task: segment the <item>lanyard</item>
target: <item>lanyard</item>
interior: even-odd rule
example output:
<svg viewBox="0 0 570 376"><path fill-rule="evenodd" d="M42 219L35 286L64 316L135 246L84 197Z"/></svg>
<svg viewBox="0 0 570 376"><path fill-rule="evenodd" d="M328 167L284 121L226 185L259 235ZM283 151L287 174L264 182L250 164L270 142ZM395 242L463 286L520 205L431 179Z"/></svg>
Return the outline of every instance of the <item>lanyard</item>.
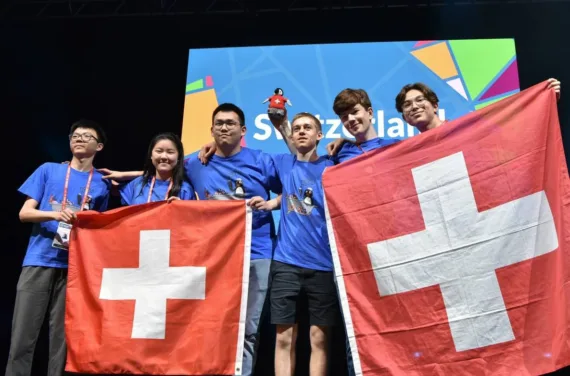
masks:
<svg viewBox="0 0 570 376"><path fill-rule="evenodd" d="M147 199L147 203L150 203L153 190L156 178L154 177L153 176L149 191ZM164 200L167 200L171 189L172 189L173 184L173 180L171 178Z"/></svg>
<svg viewBox="0 0 570 376"><path fill-rule="evenodd" d="M67 203L67 199L69 180L71 171L71 167L69 164L68 167L65 180L61 210L65 210ZM88 195L89 190L94 171L94 170L93 166L90 171L88 179L82 201L80 209L80 211L82 211L87 201Z"/></svg>

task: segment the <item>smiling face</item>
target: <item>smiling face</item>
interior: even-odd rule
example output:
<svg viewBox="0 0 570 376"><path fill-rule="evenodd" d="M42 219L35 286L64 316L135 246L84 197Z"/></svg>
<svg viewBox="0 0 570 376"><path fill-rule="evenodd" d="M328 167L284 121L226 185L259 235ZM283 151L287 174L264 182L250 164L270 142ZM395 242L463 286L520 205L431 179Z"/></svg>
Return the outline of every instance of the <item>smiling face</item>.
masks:
<svg viewBox="0 0 570 376"><path fill-rule="evenodd" d="M366 91L359 89L352 89L348 88L341 91L334 100L333 109L342 122L344 127L351 135L355 137L358 143L367 141L377 137L376 130L372 125L373 117L373 111L370 99Z"/></svg>
<svg viewBox="0 0 570 376"><path fill-rule="evenodd" d="M102 150L103 146L99 141L97 133L94 129L78 127L73 132L69 137L70 141L70 148L72 153L74 157L81 158L88 158L94 156L98 151Z"/></svg>
<svg viewBox="0 0 570 376"><path fill-rule="evenodd" d="M171 172L174 169L178 162L179 156L176 146L171 140L166 139L162 139L157 142L152 149L151 160L157 172L162 173L162 174Z"/></svg>
<svg viewBox="0 0 570 376"><path fill-rule="evenodd" d="M340 114L340 118L346 130L358 140L362 138L363 135L367 134L372 123L373 116L372 115L373 111L371 107L367 108L360 104L356 104L356 105L348 109Z"/></svg>
<svg viewBox="0 0 570 376"><path fill-rule="evenodd" d="M306 116L301 114L301 116L295 116L291 125L291 139L296 149L303 154L315 149L318 143L323 137L320 121L310 116Z"/></svg>
<svg viewBox="0 0 570 376"><path fill-rule="evenodd" d="M432 104L420 90L412 89L406 93L402 106L402 112L405 121L411 125L417 127L420 131L424 131L428 124L432 123L437 114L438 104Z"/></svg>

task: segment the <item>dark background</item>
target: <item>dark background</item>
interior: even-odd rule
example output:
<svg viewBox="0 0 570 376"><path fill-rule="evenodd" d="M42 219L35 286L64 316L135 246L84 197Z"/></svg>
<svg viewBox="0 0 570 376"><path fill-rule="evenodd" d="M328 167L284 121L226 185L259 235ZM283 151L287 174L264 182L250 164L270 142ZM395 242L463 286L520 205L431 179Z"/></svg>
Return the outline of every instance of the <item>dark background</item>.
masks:
<svg viewBox="0 0 570 376"><path fill-rule="evenodd" d="M18 222L18 212L24 199L16 190L42 162L70 160L67 133L72 122L82 117L94 119L105 127L109 140L105 149L96 159L96 166L122 170L141 169L148 144L153 135L162 131L181 132L188 48L204 47L375 41L489 38L515 38L521 87L526 88L553 76L563 82L559 111L565 148L568 156L570 113L570 93L563 86L569 80L570 48L567 26L570 2L495 1L481 4L413 6L411 1L392 2L401 6L355 9L287 10L292 1L272 1L275 12L255 12L252 8L232 13L215 12L183 15L148 14L156 8L144 8L145 0L122 10L123 17L90 14L48 19L48 15L66 15L54 7L41 15L22 8L9 8L2 16L0 27L0 123L2 139L3 179L0 205L3 245L1 256L2 274L0 314L0 372L4 372L9 346L12 311L16 286L31 226ZM265 325L257 375L272 375L272 328ZM332 375L343 375L344 338L336 332ZM35 375L45 375L47 355L44 335L36 352ZM301 355L298 374L306 374L307 364ZM334 2L316 1L317 6ZM194 0L207 8L206 1Z"/></svg>

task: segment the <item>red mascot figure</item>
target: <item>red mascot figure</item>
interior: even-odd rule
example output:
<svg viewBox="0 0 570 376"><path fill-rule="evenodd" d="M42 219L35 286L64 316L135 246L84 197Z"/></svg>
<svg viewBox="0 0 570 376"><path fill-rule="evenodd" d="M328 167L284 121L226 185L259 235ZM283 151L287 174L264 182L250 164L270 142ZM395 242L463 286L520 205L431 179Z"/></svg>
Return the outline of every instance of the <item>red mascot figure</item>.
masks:
<svg viewBox="0 0 570 376"><path fill-rule="evenodd" d="M268 114L270 118L277 119L282 119L285 115L285 105L287 104L290 106L292 106L291 102L287 98L283 96L283 90L280 88L276 88L273 95L262 102L265 103L269 101Z"/></svg>

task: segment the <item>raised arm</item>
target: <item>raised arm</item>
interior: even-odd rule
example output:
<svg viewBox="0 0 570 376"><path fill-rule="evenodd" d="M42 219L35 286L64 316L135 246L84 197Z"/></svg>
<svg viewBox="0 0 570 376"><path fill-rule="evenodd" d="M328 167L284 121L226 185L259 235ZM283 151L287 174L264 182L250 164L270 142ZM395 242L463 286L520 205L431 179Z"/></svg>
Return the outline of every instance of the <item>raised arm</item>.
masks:
<svg viewBox="0 0 570 376"><path fill-rule="evenodd" d="M282 135L283 139L291 153L291 154L296 155L297 151L291 140L291 130L288 123L287 111L285 110L285 115L281 118L269 116L269 120L271 121L273 125Z"/></svg>

